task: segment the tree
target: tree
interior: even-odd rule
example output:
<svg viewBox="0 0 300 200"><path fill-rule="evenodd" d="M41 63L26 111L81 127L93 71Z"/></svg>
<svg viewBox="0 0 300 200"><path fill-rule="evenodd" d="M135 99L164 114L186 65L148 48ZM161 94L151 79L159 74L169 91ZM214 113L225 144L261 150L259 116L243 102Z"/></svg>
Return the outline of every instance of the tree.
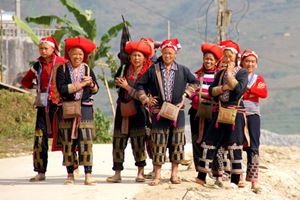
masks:
<svg viewBox="0 0 300 200"><path fill-rule="evenodd" d="M54 15L50 15L34 17L26 17L26 22L30 23L34 23L40 25L53 26L57 28L53 36L60 45L60 46L64 46L61 42L64 38L71 37L82 36L96 43L97 47L95 51L90 55L88 64L92 67L96 66L101 67L105 67L109 68L111 72L111 76L113 76L117 68L116 60L114 56L108 52L112 49L109 42L118 35L118 33L122 30L124 26L130 26L129 22L124 21L110 28L105 34L101 36L99 42L96 41L96 29L96 20L92 16L92 10L82 10L75 5L72 0L60 0L61 4L66 7L69 12L72 13L76 20L76 22L71 21L73 20L68 19L66 15L62 17ZM15 15L13 18L16 24L21 28L28 33L34 43L38 44L39 40L33 30L24 22ZM98 76L103 82L105 86L108 86L107 79L104 74L104 70L102 70L102 75ZM110 102L112 106L112 112L114 115L114 109L113 104L111 98ZM106 87L108 94L108 96L112 96L110 94L109 87ZM105 59L105 61L100 61L101 58Z"/></svg>
<svg viewBox="0 0 300 200"><path fill-rule="evenodd" d="M56 40L60 44L62 39L66 37L71 37L82 36L89 39L97 44L96 37L96 20L92 16L92 10L82 10L75 5L72 0L60 0L61 4L66 7L69 12L72 13L76 20L76 22L69 20L66 15L62 17L54 15L50 15L35 17L26 17L26 21L29 23L33 23L41 25L51 26L55 26L57 29L53 35ZM128 21L124 21L112 27L103 35L98 43L97 48L90 56L89 62L89 66L94 67L97 60L104 58L108 58L111 47L108 43L115 37L116 37L125 25L130 25ZM22 29L28 33L35 43L38 41L36 36L29 26L28 26L15 16L14 15L14 20Z"/></svg>

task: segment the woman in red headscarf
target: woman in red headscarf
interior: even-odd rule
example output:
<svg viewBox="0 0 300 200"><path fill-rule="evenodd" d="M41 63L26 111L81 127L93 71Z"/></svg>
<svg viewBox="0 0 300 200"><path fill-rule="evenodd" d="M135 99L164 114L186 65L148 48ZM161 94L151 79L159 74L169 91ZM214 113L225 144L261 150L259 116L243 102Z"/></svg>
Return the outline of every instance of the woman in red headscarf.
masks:
<svg viewBox="0 0 300 200"><path fill-rule="evenodd" d="M48 136L54 134L55 134L56 129L54 121L56 113L57 105L56 106L57 101L54 90L54 82L52 81L53 73L54 66L65 62L65 59L59 56L59 47L57 43L51 35L50 37L42 38L39 44L39 52L40 56L23 78L21 81L22 86L26 88L31 89L34 85L33 80L36 80L37 86L37 97L34 105L37 110L37 114L35 132L34 142L33 149L33 159L34 171L39 173L29 180L32 182L37 181L41 181L45 180L45 174L47 169L48 157Z"/></svg>
<svg viewBox="0 0 300 200"><path fill-rule="evenodd" d="M257 66L258 55L253 51L249 50L245 50L242 54L241 59L241 67L245 68L248 72L248 80L247 89L245 93L244 92L243 102L246 109L247 123L248 128L250 137L250 146L246 148L247 156L247 170L246 181L252 182L251 188L255 193L260 192L261 189L258 185L259 156L260 134L260 115L259 98L266 98L268 94L266 84L264 80L263 76L255 74L255 70Z"/></svg>
<svg viewBox="0 0 300 200"><path fill-rule="evenodd" d="M113 169L116 173L112 176L107 178L107 182L117 183L121 181L121 172L124 168L123 166L125 155L125 151L129 137L131 141L133 156L134 154L135 164L138 168L137 176L135 180L137 182L145 182L144 173L144 167L146 164L145 140L146 132L146 115L145 110L138 100L135 88L137 80L146 72L151 64L151 60L150 59L154 51L153 45L152 47L149 42L142 39L139 41L131 41L126 43L125 52L129 54L130 64L124 68L124 66L120 67L115 77L115 83L117 87L119 87L114 129L113 140Z"/></svg>
<svg viewBox="0 0 300 200"><path fill-rule="evenodd" d="M225 67L217 73L213 82L209 88L209 95L213 97L215 102L218 102L218 106L213 109L212 121L207 130L200 145L200 154L201 156L198 163L198 169L199 171L197 179L199 180L196 182L202 185L205 183L206 174L212 171L211 170L212 162L215 158L219 149L222 147L226 148L228 151L229 158L231 162L231 182L238 185L240 178L240 174L242 174L242 152L244 140L244 131L245 125L243 105L241 101L242 96L246 90L247 86L247 71L238 65L240 49L238 44L230 40L227 40L220 43L223 48L222 66ZM224 122L226 121L219 122L221 118L220 112L221 108L235 109L237 112L236 117L232 117L233 121ZM229 115L225 115L226 118Z"/></svg>
<svg viewBox="0 0 300 200"><path fill-rule="evenodd" d="M219 65L222 58L223 53L223 49L219 45L211 43L203 43L201 46L201 50L203 54L203 64L200 69L196 72L197 78L200 83L200 88L189 97L191 101L191 108L189 109L190 119L191 134L193 149L193 155L196 172L197 168L200 157L200 144L205 133L208 127L211 122L213 102L212 103L212 98L209 94L208 90L209 86L213 83L215 75L220 69ZM223 163L222 152L220 154L218 153L217 159L214 160L213 164L213 173L218 179L218 181L222 181L221 180L223 169L223 165L219 166L220 163Z"/></svg>
<svg viewBox="0 0 300 200"><path fill-rule="evenodd" d="M67 178L63 184L74 184L74 169L76 166L76 148L78 149L79 165L84 165L85 177L84 185L94 185L95 181L91 177L93 161L93 150L92 152L94 130L93 101L92 95L98 92L98 86L95 75L92 69L85 63L88 59L88 55L96 48L95 44L89 40L81 37L76 37L74 38L69 38L65 39L65 57L69 61L64 65L59 66L57 70L56 83L57 89L60 95L62 102L79 102L81 108L81 112L79 116L70 118L64 115L62 109L59 109L59 132L62 138L63 154L63 165L66 166L68 174Z"/></svg>
<svg viewBox="0 0 300 200"><path fill-rule="evenodd" d="M152 123L151 134L154 147L153 158L153 163L155 170L155 177L150 183L151 187L160 184L161 174L161 167L166 161L166 152L169 148L169 158L172 163L170 180L172 184L180 184L181 180L178 176L178 164L184 160L184 152L185 138L184 134L185 120L183 108L186 96L192 92L194 88L191 86L198 84L198 81L188 68L175 62L176 54L181 47L177 38L173 38L163 41L161 44L162 55L154 65L150 67L148 71L138 80L137 87L139 94L139 98L143 104L148 106L152 114L151 117ZM172 116L171 120L167 118L168 112L160 116L163 105L171 105L173 108L170 113L179 113ZM188 88L187 87L188 84L192 84Z"/></svg>

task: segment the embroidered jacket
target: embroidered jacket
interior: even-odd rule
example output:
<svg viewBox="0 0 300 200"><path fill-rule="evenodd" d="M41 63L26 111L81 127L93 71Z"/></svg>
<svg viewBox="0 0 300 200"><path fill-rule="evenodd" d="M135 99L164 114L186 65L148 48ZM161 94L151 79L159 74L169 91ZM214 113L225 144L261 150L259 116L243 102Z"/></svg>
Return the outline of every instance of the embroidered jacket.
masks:
<svg viewBox="0 0 300 200"><path fill-rule="evenodd" d="M175 67L174 68L174 80L172 93L171 97L172 97L170 104L171 103L175 105L181 102L183 94L185 93L187 88L187 84L196 84L198 85L199 83L196 78L190 71L188 68L175 62L174 63ZM158 97L158 105L160 108L163 102L163 101L155 69L155 64L153 64L143 75L138 81L136 87L139 94L140 99L144 105L145 95L146 93ZM163 73L162 68L163 64L162 61L158 61L159 66L160 64L162 77L163 77Z"/></svg>
<svg viewBox="0 0 300 200"><path fill-rule="evenodd" d="M246 90L247 88L247 80L248 74L246 70L242 68L238 70L235 75L235 78L238 82L234 89L232 91L228 91L228 99L226 102L221 100L222 104L225 106L233 105L237 105L239 100ZM209 88L209 93L212 97L213 96L212 93L213 88L219 85L219 80L221 77L222 72L223 74L224 68L217 73L213 82ZM214 101L217 102L219 101L219 97L220 95L214 97ZM223 85L225 80L225 75L224 75L221 81L221 85ZM242 107L242 102L241 105Z"/></svg>
<svg viewBox="0 0 300 200"><path fill-rule="evenodd" d="M247 114L256 114L260 115L259 98L266 98L268 95L267 87L263 77L260 75L252 74L254 75L249 76L248 80L249 78L247 89L245 93L244 92L243 102L246 109Z"/></svg>
<svg viewBox="0 0 300 200"><path fill-rule="evenodd" d="M21 81L22 86L28 89L32 89L34 85L33 80L36 80L37 85L38 84L37 77L42 65L42 68L40 82L41 92L46 92L50 76L51 71L53 70L55 65L63 63L66 61L63 57L58 56L53 53L51 61L48 64L43 57L39 57L37 62L35 62L28 72L26 74ZM50 98L54 104L56 102L56 98L54 92L54 83L52 78L52 81L50 85L49 96L49 100ZM56 61L55 62L55 63L52 62Z"/></svg>
<svg viewBox="0 0 300 200"><path fill-rule="evenodd" d="M92 88L87 86L83 88L80 85L80 80L76 82L72 82L72 80L69 68L67 65L61 65L57 68L56 81L56 86L59 93L61 97L64 101L71 101L75 100L75 94L79 91L83 89L83 91L81 99L83 103L91 103L93 102L92 95L97 93L99 87L94 73L92 69L89 69L90 71L90 75L95 85L96 86ZM87 64L83 63L84 68L85 68L84 72L85 76L87 76L87 72L89 67Z"/></svg>

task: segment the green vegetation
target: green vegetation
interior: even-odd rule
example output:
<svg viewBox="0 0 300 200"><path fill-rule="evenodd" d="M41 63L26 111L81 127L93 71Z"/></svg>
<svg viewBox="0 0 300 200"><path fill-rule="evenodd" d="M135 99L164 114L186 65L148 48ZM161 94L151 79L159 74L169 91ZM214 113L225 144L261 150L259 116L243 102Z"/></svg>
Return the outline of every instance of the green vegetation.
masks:
<svg viewBox="0 0 300 200"><path fill-rule="evenodd" d="M31 150L32 146L33 137L35 124L36 112L32 105L34 98L31 94L23 94L14 92L10 92L6 90L0 90L0 146L0 157L10 156L6 153L12 153L16 154L24 152L28 152Z"/></svg>
<svg viewBox="0 0 300 200"><path fill-rule="evenodd" d="M96 136L94 139L94 143L110 143L112 138L111 128L111 120L103 111L98 108L97 107L95 114L95 128Z"/></svg>
<svg viewBox="0 0 300 200"><path fill-rule="evenodd" d="M0 158L5 157L13 156L17 155L21 153L31 153L32 149L35 126L36 116L36 110L32 106L34 100L34 96L30 94L23 94L15 92L11 92L6 90L0 90L0 154ZM111 142L111 121L109 117L102 111L100 109L96 109L95 116L96 136L93 143L107 143ZM51 141L48 142L51 144Z"/></svg>

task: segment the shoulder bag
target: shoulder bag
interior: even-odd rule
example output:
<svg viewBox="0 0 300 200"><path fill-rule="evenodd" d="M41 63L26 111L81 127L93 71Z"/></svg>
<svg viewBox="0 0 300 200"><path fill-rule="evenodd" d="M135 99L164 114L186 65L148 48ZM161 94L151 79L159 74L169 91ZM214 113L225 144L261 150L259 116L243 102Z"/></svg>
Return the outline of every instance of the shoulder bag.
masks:
<svg viewBox="0 0 300 200"><path fill-rule="evenodd" d="M159 85L161 94L164 102L163 102L162 106L158 115L165 118L175 122L176 121L177 121L178 116L180 109L180 108L176 106L171 103L165 101L164 91L162 85L162 79L160 70L160 66L157 64L155 64L155 69Z"/></svg>
<svg viewBox="0 0 300 200"><path fill-rule="evenodd" d="M81 98L79 100L69 101L64 101L62 102L63 116L64 119L77 118L75 117L81 116L81 101L82 95ZM86 67L87 72L87 76L90 76L90 69L87 65ZM65 64L64 67L64 73L65 71Z"/></svg>

